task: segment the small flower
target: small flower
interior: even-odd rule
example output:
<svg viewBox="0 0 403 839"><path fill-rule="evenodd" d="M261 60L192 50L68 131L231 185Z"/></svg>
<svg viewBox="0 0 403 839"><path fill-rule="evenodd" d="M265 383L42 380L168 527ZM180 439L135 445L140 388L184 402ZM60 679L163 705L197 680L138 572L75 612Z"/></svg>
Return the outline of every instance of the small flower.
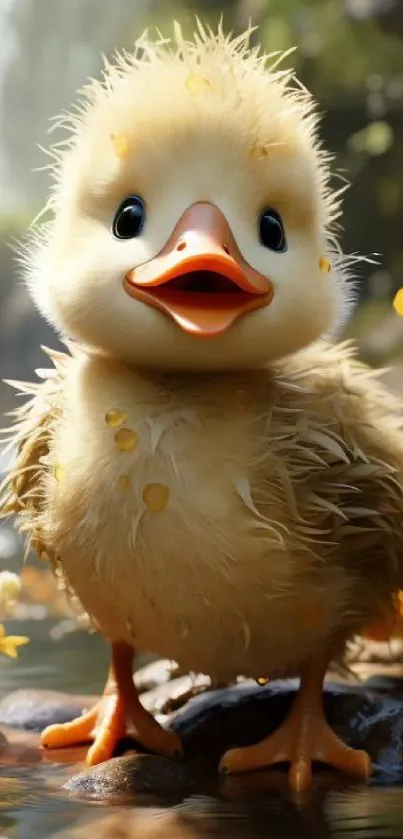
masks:
<svg viewBox="0 0 403 839"><path fill-rule="evenodd" d="M21 589L21 583L19 578L16 574L6 571L2 571L0 574L0 606L6 606L11 601L16 600L20 593Z"/></svg>
<svg viewBox="0 0 403 839"><path fill-rule="evenodd" d="M29 638L25 636L6 636L5 631L3 624L0 624L0 652L12 658L17 658L18 653L16 648L23 645L29 643Z"/></svg>

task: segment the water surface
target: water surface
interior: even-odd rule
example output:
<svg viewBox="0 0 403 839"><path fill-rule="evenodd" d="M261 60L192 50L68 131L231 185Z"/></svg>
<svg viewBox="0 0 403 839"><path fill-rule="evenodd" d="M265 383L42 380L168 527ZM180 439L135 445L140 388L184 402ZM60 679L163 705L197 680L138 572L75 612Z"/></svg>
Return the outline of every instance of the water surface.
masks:
<svg viewBox="0 0 403 839"><path fill-rule="evenodd" d="M0 767L0 839L42 839L56 836L62 831L64 836L74 836L78 826L88 838L105 827L106 836L116 837L184 839L225 837L261 839L291 837L356 839L403 839L403 789L372 785L368 787L348 785L325 774L318 777L312 793L299 800L290 800L282 772L267 772L244 778L225 779L209 789L170 802L171 820L167 826L162 816L166 802L156 799L137 799L138 821L131 826L135 804L112 806L97 802L81 801L60 789L63 783L78 767L42 762L33 765L9 765ZM56 641L49 635L56 621L46 620L10 622L9 631L30 635L32 643L21 650L18 662L0 658L0 682L2 694L24 687L63 690L74 693L88 694L101 691L107 667L108 653L103 640L79 631L66 634ZM108 820L121 818L125 833L120 832ZM152 834L148 832L148 818L151 813L156 820Z"/></svg>

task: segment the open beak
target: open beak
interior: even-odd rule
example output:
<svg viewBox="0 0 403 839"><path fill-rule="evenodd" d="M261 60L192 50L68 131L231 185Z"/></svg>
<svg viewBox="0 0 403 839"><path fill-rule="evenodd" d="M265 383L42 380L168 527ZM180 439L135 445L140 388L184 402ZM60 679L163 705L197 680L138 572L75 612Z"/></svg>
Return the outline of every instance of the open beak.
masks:
<svg viewBox="0 0 403 839"><path fill-rule="evenodd" d="M217 207L207 202L200 202L192 205L184 212L165 246L155 258L128 272L124 280L125 290L133 297L166 313L187 333L203 337L222 335L241 315L269 304L273 296L273 287L269 280L251 267L242 257L226 219Z"/></svg>

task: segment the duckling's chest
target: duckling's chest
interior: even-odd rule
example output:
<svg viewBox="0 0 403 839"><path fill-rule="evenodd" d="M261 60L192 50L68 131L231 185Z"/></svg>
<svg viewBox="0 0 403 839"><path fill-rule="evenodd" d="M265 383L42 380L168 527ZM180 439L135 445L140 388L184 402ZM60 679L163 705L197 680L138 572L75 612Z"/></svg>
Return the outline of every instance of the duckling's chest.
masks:
<svg viewBox="0 0 403 839"><path fill-rule="evenodd" d="M53 467L48 479L53 521L66 553L65 532L70 532L70 541L91 543L96 562L105 574L118 565L124 574L129 562L137 562L141 575L143 559L146 568L165 573L172 567L172 555L181 560L197 547L197 564L209 566L211 552L220 553L222 565L230 564L245 546L245 539L257 540L252 524L251 481L258 481L260 449L264 434L264 417L259 417L248 382L240 377L188 383L184 380L144 376L106 362L74 366L66 382L59 419L55 429L51 458Z"/></svg>
<svg viewBox="0 0 403 839"><path fill-rule="evenodd" d="M264 420L256 418L257 408L251 411L253 397L243 378L188 383L181 378L151 377L100 362L75 369L66 384L60 417L55 430L52 455L54 463L54 498L66 502L68 497L75 503L84 498L94 520L118 529L119 522L131 522L133 548L138 538L140 544L150 521L153 533L164 523L179 517L184 521L214 520L231 516L237 507L242 505L243 488L259 459L258 438L263 436Z"/></svg>
<svg viewBox="0 0 403 839"><path fill-rule="evenodd" d="M136 645L182 661L188 668L209 672L255 672L264 652L276 661L277 651L273 642L280 621L287 641L287 656L282 648L281 659L295 656L296 575L302 576L285 541L287 506L277 497L267 460L267 420L270 404L259 383L241 377L188 383L183 380L152 378L100 362L74 367L67 381L50 454L53 465L48 477L47 531L53 548L60 557L68 579L85 606L110 638L134 639ZM306 589L300 585L298 596L306 609ZM272 603L268 627L268 600Z"/></svg>

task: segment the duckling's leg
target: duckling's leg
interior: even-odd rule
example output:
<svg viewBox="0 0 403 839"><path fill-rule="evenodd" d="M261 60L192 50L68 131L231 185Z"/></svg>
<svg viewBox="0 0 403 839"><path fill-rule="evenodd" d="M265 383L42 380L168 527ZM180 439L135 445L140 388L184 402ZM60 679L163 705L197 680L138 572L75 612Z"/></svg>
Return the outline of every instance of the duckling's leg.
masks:
<svg viewBox="0 0 403 839"><path fill-rule="evenodd" d="M271 735L256 745L230 750L222 757L219 770L223 773L232 773L254 770L278 763L287 762L291 764L289 772L289 783L292 790L298 792L309 788L312 776L312 762L317 761L327 764L344 772L367 779L371 771L371 762L369 756L363 751L353 750L343 743L330 728L325 720L322 691L323 681L327 668L322 661L313 663L304 668L301 675L301 684L297 697L289 714L284 723Z"/></svg>
<svg viewBox="0 0 403 839"><path fill-rule="evenodd" d="M112 757L119 741L127 732L151 751L166 756L180 754L182 750L180 740L174 732L162 728L152 715L142 707L133 681L132 668L134 650L125 643L112 644L112 659L108 678L102 698L93 708L79 718L64 724L51 725L44 730L41 736L41 745L48 748L62 748L93 740L86 759L87 765L95 765Z"/></svg>

